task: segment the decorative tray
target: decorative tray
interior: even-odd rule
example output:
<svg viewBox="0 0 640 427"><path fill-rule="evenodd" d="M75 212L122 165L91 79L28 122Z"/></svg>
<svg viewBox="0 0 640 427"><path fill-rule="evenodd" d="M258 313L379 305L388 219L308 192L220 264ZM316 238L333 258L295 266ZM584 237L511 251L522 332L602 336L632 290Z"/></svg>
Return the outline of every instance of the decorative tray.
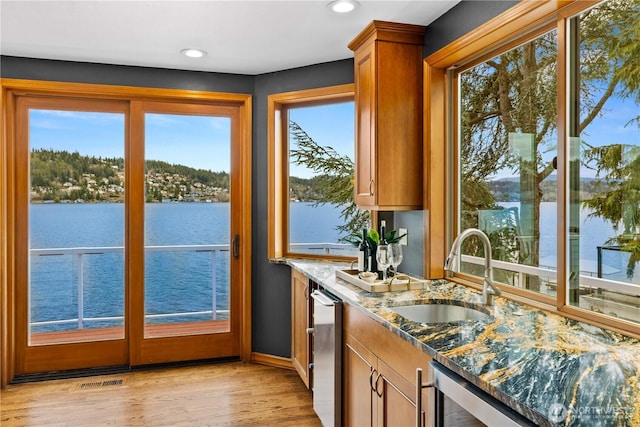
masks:
<svg viewBox="0 0 640 427"><path fill-rule="evenodd" d="M380 279L376 279L370 282L360 278L358 270L352 269L348 269L346 270L336 270L336 276L368 292L379 292L396 291L420 289L424 289L427 283L427 280L418 278L401 273L396 274L395 276L387 279L387 282L384 282Z"/></svg>

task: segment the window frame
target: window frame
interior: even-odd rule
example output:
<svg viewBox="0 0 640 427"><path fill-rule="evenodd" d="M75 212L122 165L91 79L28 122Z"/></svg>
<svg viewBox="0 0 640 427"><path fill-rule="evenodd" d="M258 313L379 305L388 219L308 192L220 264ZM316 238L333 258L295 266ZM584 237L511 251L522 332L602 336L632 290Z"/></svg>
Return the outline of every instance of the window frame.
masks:
<svg viewBox="0 0 640 427"><path fill-rule="evenodd" d="M293 108L333 104L342 102L355 101L355 84L347 84L268 95L268 256L270 260L289 257L334 260L350 260L354 257L344 256L290 252L289 247L289 136L288 111Z"/></svg>
<svg viewBox="0 0 640 427"><path fill-rule="evenodd" d="M427 166L428 186L425 197L425 221L427 233L425 237L425 272L428 278L446 277L443 267L446 255L459 225L457 199L460 184L458 177L457 74L499 52L503 52L553 28L557 28L558 50L558 120L557 127L558 149L558 202L557 247L557 276L558 284L556 297L545 296L534 292L509 286L500 287L509 298L568 317L640 337L640 325L572 306L567 300L568 268L566 257L568 250L568 237L565 232L568 228L568 172L566 162L568 155L568 77L569 40L568 27L570 19L578 14L599 4L600 0L571 0L560 2L522 2L424 59L425 96L424 131L425 152L429 152ZM456 273L447 278L480 289L482 278ZM434 234L428 230L442 230Z"/></svg>

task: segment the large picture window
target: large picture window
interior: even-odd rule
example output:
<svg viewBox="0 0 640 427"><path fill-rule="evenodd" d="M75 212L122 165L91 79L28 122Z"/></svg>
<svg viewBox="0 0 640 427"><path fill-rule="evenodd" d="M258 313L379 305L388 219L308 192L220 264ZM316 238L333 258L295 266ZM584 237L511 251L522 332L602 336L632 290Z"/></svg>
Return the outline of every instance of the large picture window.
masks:
<svg viewBox="0 0 640 427"><path fill-rule="evenodd" d="M431 110L452 111L450 126L429 131L432 141L439 137L457 147L447 155L454 184L445 195L431 194L432 201L452 199L450 235L454 236L467 228L480 228L491 239L495 278L504 290L569 314L636 332L640 318L640 94L640 0L608 0L597 4L577 1L566 5L520 3L496 35L479 28L471 46L451 45L427 59L432 87L446 86L447 97L432 91ZM483 276L484 255L482 245L470 238L464 243L460 278L480 282ZM435 166L431 175L438 180ZM436 256L427 261L441 262Z"/></svg>

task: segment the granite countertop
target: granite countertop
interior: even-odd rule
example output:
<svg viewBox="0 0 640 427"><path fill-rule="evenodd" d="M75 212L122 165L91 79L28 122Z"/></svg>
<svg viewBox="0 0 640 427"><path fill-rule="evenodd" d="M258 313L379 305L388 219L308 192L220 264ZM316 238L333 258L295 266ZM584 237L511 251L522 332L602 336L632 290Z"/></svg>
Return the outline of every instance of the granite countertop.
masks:
<svg viewBox="0 0 640 427"><path fill-rule="evenodd" d="M349 268L348 264L290 259L285 262L362 311L394 333L421 349L435 360L452 370L538 425L549 426L640 426L640 341L636 339L500 297L496 298L493 306L483 309L491 315L489 320L428 324L409 321L390 310L393 306L414 304L421 300L477 307L481 307L481 293L469 287L444 280L430 280L427 290L369 293L335 276L335 270Z"/></svg>

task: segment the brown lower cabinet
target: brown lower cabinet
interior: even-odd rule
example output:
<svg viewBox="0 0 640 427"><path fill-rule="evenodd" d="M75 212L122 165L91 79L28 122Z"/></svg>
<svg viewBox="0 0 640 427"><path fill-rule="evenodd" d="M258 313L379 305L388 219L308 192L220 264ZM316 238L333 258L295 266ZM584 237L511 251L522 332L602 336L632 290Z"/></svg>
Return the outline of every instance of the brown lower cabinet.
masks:
<svg viewBox="0 0 640 427"><path fill-rule="evenodd" d="M344 344L343 353L343 426L416 426L415 393L416 395L415 372L418 367L423 369L423 383L431 381L429 365L431 358L426 354L371 319L363 313L348 304L344 304L343 311ZM433 426L434 395L432 388L424 388L422 394L422 426Z"/></svg>
<svg viewBox="0 0 640 427"><path fill-rule="evenodd" d="M415 396L416 392L416 368L423 368L423 383L432 382L429 356L400 337L376 322L356 307L343 303L343 380L342 401L343 425L356 427L377 426L416 426ZM299 271L292 269L292 363L307 387L312 388L313 378L309 364L313 361L312 336L308 331L313 321L313 305L309 294L316 285ZM445 396L444 414L447 426L466 427L485 426ZM431 387L422 390L422 426L435 427L435 393Z"/></svg>
<svg viewBox="0 0 640 427"><path fill-rule="evenodd" d="M310 302L311 282L305 275L292 268L292 348L291 352L292 358L292 363L294 367L307 387L311 387L311 371L309 366L312 358L312 338L307 329L312 326L312 309L313 305Z"/></svg>

